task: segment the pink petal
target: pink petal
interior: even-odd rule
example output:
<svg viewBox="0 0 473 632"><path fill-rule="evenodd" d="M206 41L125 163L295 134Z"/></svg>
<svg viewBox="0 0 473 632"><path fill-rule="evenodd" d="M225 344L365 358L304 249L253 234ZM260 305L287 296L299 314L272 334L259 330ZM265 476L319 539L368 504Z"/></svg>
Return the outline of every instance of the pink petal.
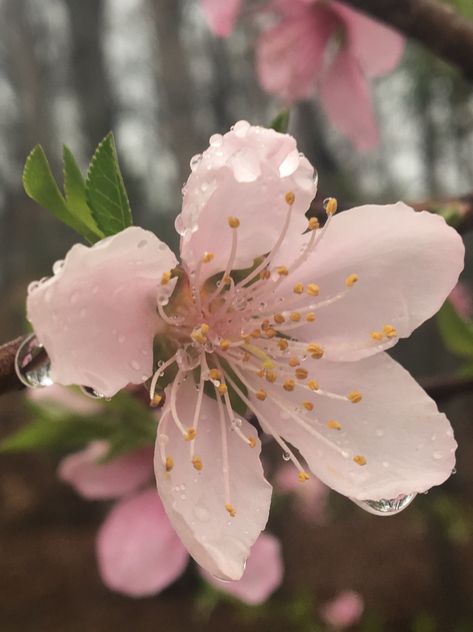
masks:
<svg viewBox="0 0 473 632"><path fill-rule="evenodd" d="M320 98L326 114L333 125L351 140L357 149L361 151L370 149L376 146L379 141L378 131L367 81L356 58L348 46L340 49L331 65L326 71L321 81L320 88Z"/></svg>
<svg viewBox="0 0 473 632"><path fill-rule="evenodd" d="M311 376L316 376L321 390L317 392L297 388L289 394L277 386L266 386L268 397L263 403L253 399L255 406L267 420L259 418L263 428L268 429L268 423L298 449L314 474L327 485L342 494L357 499L391 499L399 495L425 491L447 480L454 466L456 443L448 420L410 375L385 353L353 363L308 360L303 364ZM324 395L323 391L344 396L355 390L362 392L362 401L354 404L349 401ZM305 399L315 404L313 412L307 413L301 405ZM331 419L340 423L341 430L331 429L326 425ZM366 459L366 465L360 465L352 459L358 455ZM291 415L295 404L298 409L294 419ZM290 403L289 407L281 401L285 397Z"/></svg>
<svg viewBox="0 0 473 632"><path fill-rule="evenodd" d="M464 248L461 238L440 216L426 212L419 213L403 204L382 206L369 205L349 210L333 217L325 235L305 264L285 281L285 291L289 294L296 282L308 283L314 282L320 286L320 295L314 299L306 298L302 304L312 301L316 304L345 291L344 298L316 310L316 322L293 331L292 335L303 340L315 340L323 346L326 358L337 360L356 360L392 346L398 338L385 338L379 343L371 338L371 332L382 330L386 323L396 328L398 337L406 337L423 322L437 312L456 283L463 266ZM285 245L275 263L287 265L297 257L308 237L301 237ZM358 275L359 281L347 291L345 279L353 273Z"/></svg>
<svg viewBox="0 0 473 632"><path fill-rule="evenodd" d="M176 266L177 261L171 250L152 233L137 227L131 227L90 247L77 244L67 254L62 268L51 278L30 291L27 300L28 317L39 339L44 345L51 359L52 367L51 377L54 382L66 385L79 384L92 387L106 396L112 396L129 383L141 383L152 374L152 350L153 338L161 326L156 314L157 293L162 274ZM173 282L166 285L166 291L173 291Z"/></svg>
<svg viewBox="0 0 473 632"><path fill-rule="evenodd" d="M222 37L228 37L234 28L236 20L240 11L243 0L201 0L201 6L207 20L209 27L215 35Z"/></svg>
<svg viewBox="0 0 473 632"><path fill-rule="evenodd" d="M331 601L321 608L320 613L323 620L330 625L342 629L350 627L356 624L360 619L364 610L364 605L363 598L356 592L351 590L347 590L340 593Z"/></svg>
<svg viewBox="0 0 473 632"><path fill-rule="evenodd" d="M59 463L58 476L65 482L73 486L76 491L85 498L91 500L112 499L130 493L150 480L153 471L152 448L145 448L121 455L112 460L101 463L102 459L106 457L109 447L106 441L95 441L82 451L67 456Z"/></svg>
<svg viewBox="0 0 473 632"><path fill-rule="evenodd" d="M70 388L64 387L60 385L54 384L45 388L28 389L27 394L29 399L35 403L45 407L62 409L69 412L84 415L90 415L98 413L103 409L103 403L86 396Z"/></svg>
<svg viewBox="0 0 473 632"><path fill-rule="evenodd" d="M249 605L258 605L266 601L269 597L281 584L284 572L280 544L279 540L270 534L262 533L252 548L242 577L239 581L224 582L214 577L204 569L200 569L201 575L217 589L234 597Z"/></svg>
<svg viewBox="0 0 473 632"><path fill-rule="evenodd" d="M278 24L263 32L257 43L256 54L257 70L259 81L264 90L281 98L289 104L310 97L314 91L316 82L323 68L325 49L338 24L337 17L329 8L298 3L298 12L291 17L286 17Z"/></svg>
<svg viewBox="0 0 473 632"><path fill-rule="evenodd" d="M333 10L344 20L347 37L347 45L352 53L357 59L365 73L369 76L381 76L394 70L399 63L405 49L405 40L399 33L379 22L338 2L332 2Z"/></svg>
<svg viewBox="0 0 473 632"><path fill-rule="evenodd" d="M148 489L130 498L122 500L113 508L98 532L96 547L100 575L105 585L112 590L134 597L143 597L157 594L178 578L185 569L188 558L187 553L171 526L166 516L161 502L155 489Z"/></svg>
<svg viewBox="0 0 473 632"><path fill-rule="evenodd" d="M236 433L227 428L231 501L236 511L235 517L230 517L225 508L227 502L224 491L224 472L218 407L215 401L204 395L197 435L195 441L195 455L201 458L204 468L198 472L191 463L190 442L186 442L170 416L169 406L165 408L158 429L155 457L155 470L158 489L170 520L187 549L194 559L210 573L223 579L240 579L251 547L266 524L270 505L271 487L264 478L259 456L261 443L256 438L256 447L252 448L238 437ZM193 418L197 393L190 377L179 390L177 409L180 418L190 425ZM255 429L242 419L241 431L247 435L255 437ZM173 460L174 468L167 473L163 463L163 452ZM168 387L167 401L171 400Z"/></svg>
<svg viewBox="0 0 473 632"><path fill-rule="evenodd" d="M228 217L234 216L240 219L240 226L237 230L238 245L232 269L244 268L252 265L255 258L270 250L279 237L288 214L288 205L284 196L289 191L295 193L295 198L289 232L294 235L303 231L306 224L305 213L315 194L314 171L308 160L299 155L294 137L240 121L224 136L216 135L211 138L209 147L202 155L201 159L192 159L193 170L185 186L182 212L175 222L183 237L181 241L182 259L190 270L195 270L206 251L214 253L214 259L203 267L200 273L202 279L225 269L231 251L233 229L228 226ZM255 222L263 229L255 231Z"/></svg>

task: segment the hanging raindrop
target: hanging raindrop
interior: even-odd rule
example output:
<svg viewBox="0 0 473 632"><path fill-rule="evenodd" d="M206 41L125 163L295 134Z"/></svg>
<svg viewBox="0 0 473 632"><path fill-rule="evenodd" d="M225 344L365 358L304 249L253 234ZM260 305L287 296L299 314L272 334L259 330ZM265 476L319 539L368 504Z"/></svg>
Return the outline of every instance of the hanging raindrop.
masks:
<svg viewBox="0 0 473 632"><path fill-rule="evenodd" d="M81 390L83 394L92 399L104 399L105 397L103 394L93 388L89 386L80 386L80 390Z"/></svg>
<svg viewBox="0 0 473 632"><path fill-rule="evenodd" d="M50 376L51 368L50 359L43 346L38 340L35 334L31 334L22 342L16 353L14 366L18 378L26 387L33 388L38 388L52 385L53 381Z"/></svg>
<svg viewBox="0 0 473 632"><path fill-rule="evenodd" d="M368 500L359 500L351 499L354 503L369 513L380 516L387 516L394 515L402 511L409 506L416 496L416 492L411 494L401 494L392 499Z"/></svg>

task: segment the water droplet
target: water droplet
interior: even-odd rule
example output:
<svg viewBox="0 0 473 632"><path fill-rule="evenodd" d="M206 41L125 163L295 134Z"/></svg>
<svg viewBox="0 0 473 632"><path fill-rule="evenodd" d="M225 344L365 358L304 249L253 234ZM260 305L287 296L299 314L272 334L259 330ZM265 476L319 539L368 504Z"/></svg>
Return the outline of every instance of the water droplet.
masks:
<svg viewBox="0 0 473 632"><path fill-rule="evenodd" d="M104 395L92 387L88 386L80 386L80 390L81 390L83 394L92 399L104 399Z"/></svg>
<svg viewBox="0 0 473 632"><path fill-rule="evenodd" d="M244 120L240 120L233 126L233 130L237 136L241 137L239 138L244 138L250 128L250 123Z"/></svg>
<svg viewBox="0 0 473 632"><path fill-rule="evenodd" d="M443 457L443 453L440 451L434 451L432 455L435 460L438 460L442 458Z"/></svg>
<svg viewBox="0 0 473 632"><path fill-rule="evenodd" d="M241 428L242 424L242 420L240 418L236 417L234 417L231 421L231 430L233 430Z"/></svg>
<svg viewBox="0 0 473 632"><path fill-rule="evenodd" d="M190 161L190 167L192 171L196 171L195 170L200 163L202 159L202 154L197 154L193 156Z"/></svg>
<svg viewBox="0 0 473 632"><path fill-rule="evenodd" d="M210 512L204 507L202 506L195 506L193 510L193 512L197 520L201 522L207 522L210 520L211 516Z"/></svg>
<svg viewBox="0 0 473 632"><path fill-rule="evenodd" d="M21 344L16 353L15 360L15 371L20 381L26 386L30 388L35 388L49 386L54 384L50 376L51 368L50 360L43 346L38 340L34 334L30 334Z"/></svg>
<svg viewBox="0 0 473 632"><path fill-rule="evenodd" d="M223 138L221 134L214 134L210 137L209 142L210 146L213 147L217 148L221 146L223 141Z"/></svg>
<svg viewBox="0 0 473 632"><path fill-rule="evenodd" d="M146 247L146 246L148 243L149 242L145 239L138 242L137 247L139 249Z"/></svg>
<svg viewBox="0 0 473 632"><path fill-rule="evenodd" d="M141 368L139 363L135 360L133 360L129 363L131 367L131 368L137 371Z"/></svg>
<svg viewBox="0 0 473 632"><path fill-rule="evenodd" d="M290 461L291 457L290 453L284 452L282 456L283 460L286 461Z"/></svg>
<svg viewBox="0 0 473 632"><path fill-rule="evenodd" d="M417 493L413 493L411 494L401 494L392 499L368 500L357 500L351 499L354 503L369 513L381 516L394 515L400 512L410 505Z"/></svg>
<svg viewBox="0 0 473 632"><path fill-rule="evenodd" d="M52 268L53 274L56 275L63 269L64 264L64 260L58 260L53 264Z"/></svg>

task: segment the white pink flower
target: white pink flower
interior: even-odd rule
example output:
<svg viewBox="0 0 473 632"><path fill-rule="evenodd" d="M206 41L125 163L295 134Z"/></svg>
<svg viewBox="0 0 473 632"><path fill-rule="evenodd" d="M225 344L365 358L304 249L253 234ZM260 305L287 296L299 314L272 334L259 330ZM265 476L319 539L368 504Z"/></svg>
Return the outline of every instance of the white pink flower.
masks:
<svg viewBox="0 0 473 632"><path fill-rule="evenodd" d="M456 444L448 420L406 371L384 352L437 311L456 282L463 265L464 248L459 236L441 217L399 204L359 207L334 216L335 200L327 201L328 218L322 229L314 218L308 222L304 215L315 193L314 170L290 136L239 121L228 134L212 136L208 150L191 161L192 172L184 190L182 211L175 223L181 237L181 266L167 246L151 233L134 226L89 248L75 245L51 279L30 289L27 316L51 357L54 382L86 384L110 397L126 384L147 381L153 403L165 396L157 436L154 465L158 489L169 519L189 552L209 573L224 579L240 579L250 550L267 522L271 492L259 461L260 443L255 426L246 419L256 415L263 431L274 438L294 466L301 483L309 477L307 469L288 444L295 446L313 474L333 489L357 501L387 499L423 491L446 480L454 465ZM153 360L153 341L159 353Z"/></svg>

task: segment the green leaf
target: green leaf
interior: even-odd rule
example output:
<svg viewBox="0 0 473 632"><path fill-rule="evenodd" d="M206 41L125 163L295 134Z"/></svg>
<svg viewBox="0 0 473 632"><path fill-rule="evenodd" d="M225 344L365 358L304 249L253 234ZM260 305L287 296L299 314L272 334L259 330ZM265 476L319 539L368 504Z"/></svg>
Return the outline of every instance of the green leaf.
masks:
<svg viewBox="0 0 473 632"><path fill-rule="evenodd" d="M23 184L25 191L29 197L51 212L60 220L76 231L90 242L97 241L97 235L80 218L75 216L68 207L66 201L57 184L52 173L46 156L41 146L37 145L31 152L26 161L23 173Z"/></svg>
<svg viewBox="0 0 473 632"><path fill-rule="evenodd" d="M473 358L473 324L466 321L462 320L450 303L446 301L437 316L437 323L445 346L454 354L464 357Z"/></svg>
<svg viewBox="0 0 473 632"><path fill-rule="evenodd" d="M113 134L109 133L98 146L89 166L86 183L87 200L92 211L92 215L101 231L107 236L115 234L119 232L132 224L132 218L130 206L119 166Z"/></svg>
<svg viewBox="0 0 473 632"><path fill-rule="evenodd" d="M63 150L64 178L64 188L67 207L72 214L86 225L95 236L94 242L101 239L105 236L97 226L87 201L87 193L84 179L72 153L68 147L64 145Z"/></svg>
<svg viewBox="0 0 473 632"><path fill-rule="evenodd" d="M287 133L289 125L290 115L290 109L284 109L274 118L270 124L270 128L271 128L278 132L283 133Z"/></svg>

